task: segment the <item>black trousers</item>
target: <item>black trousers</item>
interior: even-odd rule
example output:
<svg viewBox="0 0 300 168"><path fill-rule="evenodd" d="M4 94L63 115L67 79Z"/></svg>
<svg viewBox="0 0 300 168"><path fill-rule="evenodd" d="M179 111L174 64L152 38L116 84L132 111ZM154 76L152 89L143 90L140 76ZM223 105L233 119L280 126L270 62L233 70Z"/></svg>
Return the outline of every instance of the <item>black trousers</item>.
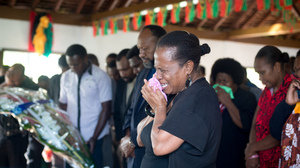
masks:
<svg viewBox="0 0 300 168"><path fill-rule="evenodd" d="M27 146L28 142L28 136L22 136L21 132L20 134L15 135L7 137L0 139L0 168L7 168L11 167L16 168L25 168L26 166L26 161L24 155L24 154L26 151Z"/></svg>
<svg viewBox="0 0 300 168"><path fill-rule="evenodd" d="M27 164L27 168L40 168L42 163L42 154L41 154L43 150L44 146L37 141L37 140L33 138L31 134L29 132L28 142L29 140L26 154Z"/></svg>

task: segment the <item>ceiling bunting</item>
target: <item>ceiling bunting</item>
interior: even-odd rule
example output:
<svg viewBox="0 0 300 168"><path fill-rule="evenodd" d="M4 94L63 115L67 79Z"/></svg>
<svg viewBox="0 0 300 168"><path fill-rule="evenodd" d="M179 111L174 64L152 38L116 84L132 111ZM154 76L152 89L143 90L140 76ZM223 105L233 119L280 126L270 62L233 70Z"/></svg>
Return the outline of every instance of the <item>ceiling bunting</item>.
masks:
<svg viewBox="0 0 300 168"><path fill-rule="evenodd" d="M107 35L108 35L108 22L105 18L105 20L102 20L101 23L101 34L102 36Z"/></svg>
<svg viewBox="0 0 300 168"><path fill-rule="evenodd" d="M217 18L219 13L219 9L218 0L211 0L212 8L212 12L213 18Z"/></svg>
<svg viewBox="0 0 300 168"><path fill-rule="evenodd" d="M171 23L175 24L176 23L180 22L180 8L179 4L173 4L173 9L171 11L171 15L170 13L171 17Z"/></svg>
<svg viewBox="0 0 300 168"><path fill-rule="evenodd" d="M30 14L30 33L29 48L28 46L29 51L35 52L39 54L39 55L43 55L47 57L51 54L52 51L51 51L53 39L52 19L51 14L41 13L38 14L32 11Z"/></svg>
<svg viewBox="0 0 300 168"><path fill-rule="evenodd" d="M93 31L93 35L94 37L98 35L99 35L99 22L96 21L92 23Z"/></svg>
<svg viewBox="0 0 300 168"><path fill-rule="evenodd" d="M129 24L130 20L130 16L129 15L125 15L124 17L123 15L123 32L127 32L130 31Z"/></svg>
<svg viewBox="0 0 300 168"><path fill-rule="evenodd" d="M168 10L167 12L166 7L161 7L159 12L157 14L157 24L162 27L166 26L167 25L166 20Z"/></svg>
<svg viewBox="0 0 300 168"><path fill-rule="evenodd" d="M231 10L232 4L232 0L221 0L220 3L220 17L228 16Z"/></svg>
<svg viewBox="0 0 300 168"><path fill-rule="evenodd" d="M109 21L110 28L111 34L116 34L118 30L117 19L115 16L114 18L110 18Z"/></svg>
<svg viewBox="0 0 300 168"><path fill-rule="evenodd" d="M198 19L205 19L207 18L206 5L206 0L199 0L199 1L196 6L196 15Z"/></svg>
<svg viewBox="0 0 300 168"><path fill-rule="evenodd" d="M235 12L246 11L247 9L247 0L234 0L235 2ZM273 0L272 1L273 3Z"/></svg>
<svg viewBox="0 0 300 168"><path fill-rule="evenodd" d="M134 30L138 30L140 28L142 21L142 17L140 13L141 12L138 12L134 13L134 15L132 19L132 22Z"/></svg>
<svg viewBox="0 0 300 168"><path fill-rule="evenodd" d="M276 8L279 10L281 10L283 5L283 3L282 5L280 1L282 0L274 0Z"/></svg>
<svg viewBox="0 0 300 168"><path fill-rule="evenodd" d="M212 19L212 7L209 0L206 0L206 9L207 17L208 19Z"/></svg>
<svg viewBox="0 0 300 168"><path fill-rule="evenodd" d="M256 0L257 5L257 9L260 10L264 9L264 0Z"/></svg>
<svg viewBox="0 0 300 168"><path fill-rule="evenodd" d="M292 0L284 0L284 5L286 10L292 10L292 2L293 4Z"/></svg>
<svg viewBox="0 0 300 168"><path fill-rule="evenodd" d="M193 22L195 17L195 11L193 2L187 2L187 6L185 8L185 22L188 23Z"/></svg>
<svg viewBox="0 0 300 168"><path fill-rule="evenodd" d="M155 24L156 16L153 10L148 10L148 11L145 17L145 27L146 25Z"/></svg>

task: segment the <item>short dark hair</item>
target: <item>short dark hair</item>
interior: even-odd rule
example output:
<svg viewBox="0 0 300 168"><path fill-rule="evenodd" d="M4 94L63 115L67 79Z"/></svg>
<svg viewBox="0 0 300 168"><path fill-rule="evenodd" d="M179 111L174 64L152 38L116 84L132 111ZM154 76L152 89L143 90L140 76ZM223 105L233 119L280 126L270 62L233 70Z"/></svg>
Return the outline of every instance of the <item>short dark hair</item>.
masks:
<svg viewBox="0 0 300 168"><path fill-rule="evenodd" d="M168 33L161 38L158 42L157 47L176 47L176 54L172 56L174 57L172 59L178 61L180 66L182 66L189 60L193 61L194 63L194 70L196 70L200 62L200 58L201 56L210 52L210 47L206 44L201 45L200 46L198 37L197 37L193 34L189 33L185 31L174 31L169 33Z"/></svg>
<svg viewBox="0 0 300 168"><path fill-rule="evenodd" d="M130 49L126 48L126 49L121 50L117 56L116 60L119 61L124 57L126 57L127 54Z"/></svg>
<svg viewBox="0 0 300 168"><path fill-rule="evenodd" d="M135 56L139 58L139 50L136 44L135 46L133 46L128 52L126 56L128 60L129 59L130 59Z"/></svg>
<svg viewBox="0 0 300 168"><path fill-rule="evenodd" d="M77 55L81 57L82 58L86 56L87 55L87 51L86 50L82 45L78 44L74 44L70 46L69 46L66 52L66 55L72 57L75 55Z"/></svg>
<svg viewBox="0 0 300 168"><path fill-rule="evenodd" d="M99 62L97 56L93 54L89 53L91 54L87 54L90 61L94 64L98 66L99 66Z"/></svg>
<svg viewBox="0 0 300 168"><path fill-rule="evenodd" d="M283 64L289 62L289 57L287 53L282 53L277 47L268 45L266 46L265 46L259 50L255 58L265 58L267 59L267 63L271 65L272 66L274 66L276 62L282 63L281 64L283 69Z"/></svg>
<svg viewBox="0 0 300 168"><path fill-rule="evenodd" d="M149 29L152 33L152 35L158 38L160 38L167 33L165 29L160 26L156 25L146 25L148 26L144 26L142 29L143 32L145 29Z"/></svg>
<svg viewBox="0 0 300 168"><path fill-rule="evenodd" d="M11 67L7 65L6 65L2 65L1 69L2 68L5 72Z"/></svg>
<svg viewBox="0 0 300 168"><path fill-rule="evenodd" d="M115 58L116 59L117 58L117 54L113 53L111 53L106 57L109 58Z"/></svg>
<svg viewBox="0 0 300 168"><path fill-rule="evenodd" d="M107 64L107 67L110 68L116 68L116 60L113 60Z"/></svg>
<svg viewBox="0 0 300 168"><path fill-rule="evenodd" d="M219 59L213 64L211 72L212 74L213 80L216 81L217 74L220 73L225 73L229 75L230 75L233 80L234 83L238 85L242 84L244 76L244 72L243 68L240 63L235 60L231 58L222 58L224 59Z"/></svg>
<svg viewBox="0 0 300 168"><path fill-rule="evenodd" d="M49 78L47 76L43 75L42 75L38 78L38 82L49 81Z"/></svg>
<svg viewBox="0 0 300 168"><path fill-rule="evenodd" d="M66 55L64 54L62 55L61 56L58 61L58 65L61 67L65 68L69 68L69 64L68 66L66 59Z"/></svg>

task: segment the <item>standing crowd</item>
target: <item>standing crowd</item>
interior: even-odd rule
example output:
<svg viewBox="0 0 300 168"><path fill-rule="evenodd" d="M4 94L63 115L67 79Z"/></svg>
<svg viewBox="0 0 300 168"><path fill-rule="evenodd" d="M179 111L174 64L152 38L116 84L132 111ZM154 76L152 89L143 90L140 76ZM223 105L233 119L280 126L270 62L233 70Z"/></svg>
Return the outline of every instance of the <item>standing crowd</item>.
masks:
<svg viewBox="0 0 300 168"><path fill-rule="evenodd" d="M10 67L2 66L0 73L0 89L4 87L19 87L34 90L41 88L45 89L48 95L58 106L69 114L69 119L81 134L87 145L97 168L107 167L114 168L200 168L204 167L215 168L273 168L277 167L288 168L300 167L300 155L298 151L300 134L300 107L298 94L300 87L300 49L294 59L290 59L288 54L284 53L274 46L264 46L255 55L254 68L265 87L262 91L247 78L246 69L237 61L231 58L223 58L216 60L212 67L208 83L205 77L205 62L200 61L202 56L209 53L211 49L208 44L200 44L198 37L185 31L175 31L167 33L161 26L149 25L142 28L139 34L136 45L131 48L124 49L117 53L111 53L106 58L106 72L99 68L99 63L96 56L88 53L84 46L77 44L70 45L58 61L62 73L49 78L41 75L36 85L31 79L25 75L25 67L17 63ZM72 167L55 155L51 164L43 163L42 154L43 147L29 132L19 130L18 122L12 117L0 114L0 168L13 167L27 167L31 168L46 167Z"/></svg>

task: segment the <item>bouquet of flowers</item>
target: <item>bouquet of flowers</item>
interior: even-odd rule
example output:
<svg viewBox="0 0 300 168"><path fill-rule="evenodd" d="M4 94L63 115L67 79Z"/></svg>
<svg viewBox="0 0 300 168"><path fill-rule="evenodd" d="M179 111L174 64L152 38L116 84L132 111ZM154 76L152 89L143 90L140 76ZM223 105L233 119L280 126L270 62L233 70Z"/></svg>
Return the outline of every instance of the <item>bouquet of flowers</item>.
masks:
<svg viewBox="0 0 300 168"><path fill-rule="evenodd" d="M46 94L42 90L36 91L31 91L20 88L5 88L0 90L0 112L3 115L11 115L17 119L20 127L33 133L38 141L44 145L48 146L54 153L68 161L73 166L83 168L93 168L94 164L88 149L81 135L69 120L66 112L58 109L52 101L48 100Z"/></svg>

